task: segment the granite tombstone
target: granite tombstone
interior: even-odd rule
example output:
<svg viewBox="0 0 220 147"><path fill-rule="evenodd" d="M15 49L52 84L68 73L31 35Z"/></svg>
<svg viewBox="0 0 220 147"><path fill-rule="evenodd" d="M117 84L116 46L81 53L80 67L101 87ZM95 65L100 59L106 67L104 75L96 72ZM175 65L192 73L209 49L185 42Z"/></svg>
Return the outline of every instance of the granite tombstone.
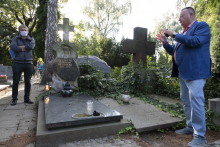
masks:
<svg viewBox="0 0 220 147"><path fill-rule="evenodd" d="M103 73L110 74L111 70L111 67L103 60L102 60L99 58L95 56L90 56L91 55L87 56L79 56L77 60L77 61L79 65L82 64L89 64L97 69L102 71Z"/></svg>
<svg viewBox="0 0 220 147"><path fill-rule="evenodd" d="M71 89L74 89L78 87L77 80L78 74L79 76L79 71L77 63L78 54L75 48L75 44L73 43L69 43L69 31L73 31L73 26L69 26L69 20L68 18L64 18L63 21L63 25L59 24L58 27L59 29L57 30L61 30L64 31L63 38L63 42L56 42L56 43L53 49L55 56L55 57L54 61L50 63L50 67L51 67L49 71L51 73L52 77L52 90L56 92L60 92L63 89L66 82L69 82Z"/></svg>
<svg viewBox="0 0 220 147"><path fill-rule="evenodd" d="M143 28L137 27L135 28L134 29L134 40L128 39L124 40L123 44L123 48L125 53L133 53L133 62L136 62L134 63L139 64L140 60L143 64L146 64L146 57L147 55L151 55L155 54L155 47L156 43L155 42L151 42L147 41L147 28Z"/></svg>
<svg viewBox="0 0 220 147"><path fill-rule="evenodd" d="M209 109L218 113L220 113L220 98L214 98L212 99L208 99L209 103ZM212 117L212 119L213 123L219 126L220 126L220 117L218 116L217 118L214 114Z"/></svg>

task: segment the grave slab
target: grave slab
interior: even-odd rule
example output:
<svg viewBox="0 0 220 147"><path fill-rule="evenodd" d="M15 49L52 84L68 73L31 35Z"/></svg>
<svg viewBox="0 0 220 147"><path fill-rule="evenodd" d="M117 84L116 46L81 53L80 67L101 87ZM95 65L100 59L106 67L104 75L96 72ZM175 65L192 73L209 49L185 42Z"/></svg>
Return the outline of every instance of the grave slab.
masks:
<svg viewBox="0 0 220 147"><path fill-rule="evenodd" d="M116 101L110 98L105 98L100 100L103 104L108 105L112 108L119 112L119 113L123 113L123 116L125 119L132 120L132 121L137 132L142 132L156 130L161 128L165 128L173 126L179 122L183 121L180 118L176 117L171 117L171 114L162 111L152 105L145 103L140 100L133 98L128 102L131 104L127 105L122 105L122 106Z"/></svg>
<svg viewBox="0 0 220 147"><path fill-rule="evenodd" d="M117 134L121 128L125 128L129 126L130 126L130 122L124 119L122 119L118 122L112 122L98 123L89 125L85 125L73 127L63 128L58 128L50 130L46 129L44 107L45 107L43 99L39 101L38 112L37 128L36 139L36 147L48 147L57 146L64 143L89 139L93 139Z"/></svg>
<svg viewBox="0 0 220 147"><path fill-rule="evenodd" d="M124 116L111 108L105 105L93 98L87 95L81 95L69 97L63 97L60 95L56 94L52 94L48 96L44 96L45 110L46 128L49 129L61 127L65 127L81 125L96 123L114 121L120 121L123 117ZM104 116L94 116L83 118L72 118L73 113L74 114L82 114L87 112L87 106L86 102L90 99L93 103L93 110L97 110L96 111L104 114Z"/></svg>

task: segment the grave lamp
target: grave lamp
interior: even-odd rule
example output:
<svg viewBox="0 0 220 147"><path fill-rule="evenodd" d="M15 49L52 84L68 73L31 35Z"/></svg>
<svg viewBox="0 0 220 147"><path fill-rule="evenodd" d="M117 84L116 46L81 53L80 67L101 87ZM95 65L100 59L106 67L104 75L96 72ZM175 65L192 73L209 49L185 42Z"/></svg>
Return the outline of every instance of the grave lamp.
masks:
<svg viewBox="0 0 220 147"><path fill-rule="evenodd" d="M48 96L44 101L45 101L45 104L48 104L50 99L49 98Z"/></svg>
<svg viewBox="0 0 220 147"><path fill-rule="evenodd" d="M45 91L49 91L50 87L47 82L45 86Z"/></svg>

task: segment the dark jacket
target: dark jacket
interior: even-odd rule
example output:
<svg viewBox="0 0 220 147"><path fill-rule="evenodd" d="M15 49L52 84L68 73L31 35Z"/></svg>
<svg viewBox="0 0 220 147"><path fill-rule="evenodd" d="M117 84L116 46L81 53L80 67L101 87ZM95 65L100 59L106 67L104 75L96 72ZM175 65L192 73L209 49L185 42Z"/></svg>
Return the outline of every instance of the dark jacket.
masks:
<svg viewBox="0 0 220 147"><path fill-rule="evenodd" d="M33 50L35 46L35 42L34 39L28 36L27 37L26 39L22 39L21 35L17 36L16 36L12 38L12 41L10 46L11 50L12 50L16 53L15 54L14 62L23 63L29 63L33 64L33 55L32 50ZM25 46L25 49L28 51L22 51L22 48L18 47L19 46Z"/></svg>
<svg viewBox="0 0 220 147"><path fill-rule="evenodd" d="M185 35L181 34L177 34L175 38L176 43L173 47L171 46L167 43L164 47L169 54L173 56L175 49L176 49L176 60L177 64L174 63L174 58L173 61L172 77L178 77L178 72L184 80L189 80L204 79L208 78L212 75L211 70L210 46L210 36L211 38L209 25L205 22L201 22L195 21L191 27L188 30ZM181 43L177 49L176 48L176 47L178 43Z"/></svg>

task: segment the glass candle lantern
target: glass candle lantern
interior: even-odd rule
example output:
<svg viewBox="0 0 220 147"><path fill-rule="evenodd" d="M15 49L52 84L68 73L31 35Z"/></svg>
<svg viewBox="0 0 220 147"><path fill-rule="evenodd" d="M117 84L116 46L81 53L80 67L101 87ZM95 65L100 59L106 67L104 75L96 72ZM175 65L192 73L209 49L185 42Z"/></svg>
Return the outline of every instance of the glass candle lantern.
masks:
<svg viewBox="0 0 220 147"><path fill-rule="evenodd" d="M93 102L90 100L88 100L87 103L87 115L92 115L93 113Z"/></svg>
<svg viewBox="0 0 220 147"><path fill-rule="evenodd" d="M47 82L45 86L45 91L49 91L50 88Z"/></svg>

